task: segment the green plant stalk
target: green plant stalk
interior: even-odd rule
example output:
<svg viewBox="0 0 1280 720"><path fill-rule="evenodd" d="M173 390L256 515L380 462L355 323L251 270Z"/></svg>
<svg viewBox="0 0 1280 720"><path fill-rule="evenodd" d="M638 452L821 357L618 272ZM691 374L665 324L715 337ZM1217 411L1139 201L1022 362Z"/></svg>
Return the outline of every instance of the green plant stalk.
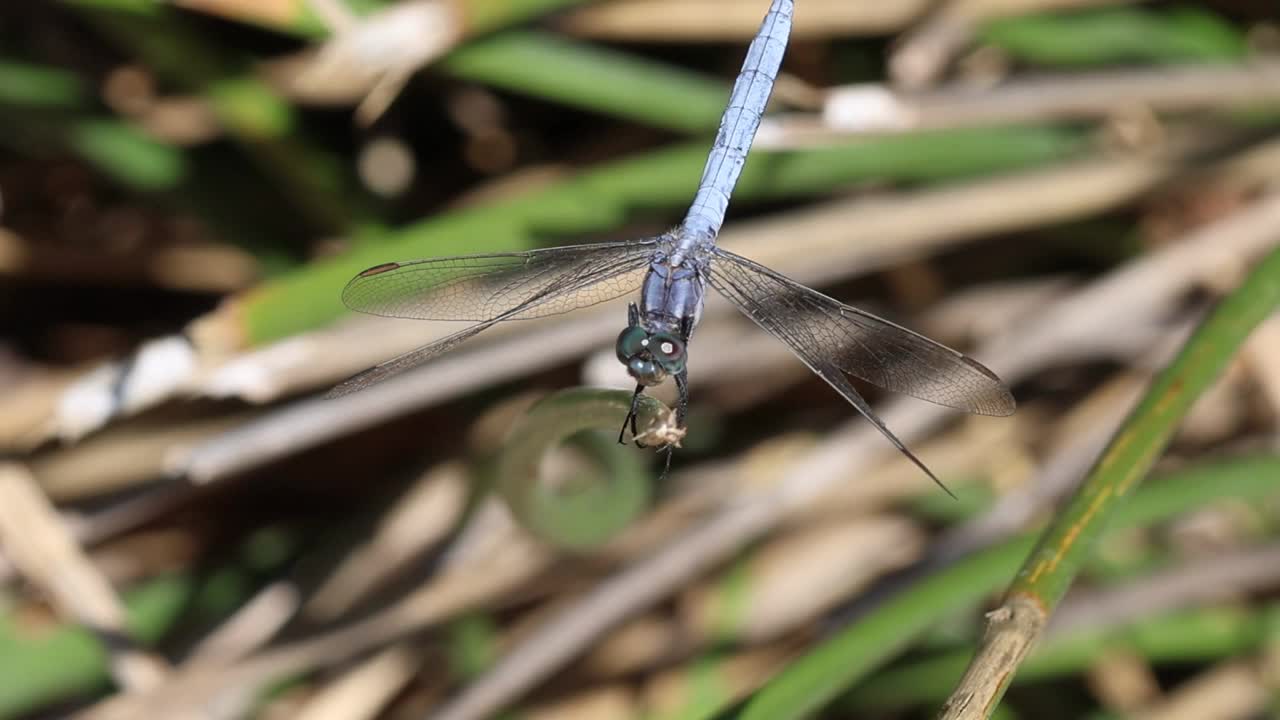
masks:
<svg viewBox="0 0 1280 720"><path fill-rule="evenodd" d="M1097 631L1085 631L1049 640L1032 654L1022 666L1013 681L1014 685L1076 674L1090 667L1105 654L1120 649L1135 653L1154 664L1168 663L1209 662L1257 650L1280 632L1280 605L1273 604L1256 609L1233 607L1204 608L1168 613L1143 619L1125 626ZM946 653L893 668L870 677L839 701L840 707L856 715L902 710L908 707L939 702L945 698L973 655L972 648Z"/></svg>
<svg viewBox="0 0 1280 720"><path fill-rule="evenodd" d="M1216 379L1254 328L1280 305L1280 249L1276 249L1254 268L1241 286L1226 297L1193 334L1171 364L1160 373L1064 509L1057 514L1009 587L1005 607L1028 608L1029 623L1016 629L1021 647L1030 647L1090 553L1095 540L1106 527L1125 497L1137 487L1169 442L1191 405ZM1000 677L990 697L975 698L988 712L997 705L1014 674L1008 664L1018 658L999 663ZM981 649L970 668L981 667L988 655Z"/></svg>
<svg viewBox="0 0 1280 720"><path fill-rule="evenodd" d="M511 429L498 457L496 488L519 522L534 535L555 546L571 549L586 549L604 544L648 508L652 480L635 448L617 444L615 436L627 416L633 394L628 391L576 388L552 394L532 407ZM608 434L583 447L601 467L576 477L563 488L550 487L543 475L542 461L546 454L566 441L587 431L601 431ZM644 394L637 404L637 428L641 435L667 418L672 412L656 399Z"/></svg>
<svg viewBox="0 0 1280 720"><path fill-rule="evenodd" d="M741 720L784 720L803 717L822 707L874 669L896 655L942 616L969 610L1011 577L1034 543L1033 535L1024 535L976 553L913 586L793 662L750 700L740 715ZM1256 500L1275 495L1280 471L1280 456L1261 456L1202 465L1182 470L1136 492L1133 500L1117 509L1113 525L1116 530L1146 526L1172 518L1216 498L1231 497Z"/></svg>
<svg viewBox="0 0 1280 720"><path fill-rule="evenodd" d="M1217 378L1255 327L1280 305L1280 250L1274 250L1251 272L1245 282L1221 302L1187 342L1172 363L1160 373L1066 507L1059 512L1010 587L1009 595L1026 595L1048 613L1058 603L1121 501L1139 484L1164 449L1193 403Z"/></svg>
<svg viewBox="0 0 1280 720"><path fill-rule="evenodd" d="M701 141L671 147L601 166L513 199L430 218L386 235L377 243L361 244L342 256L322 261L259 286L238 298L232 307L247 346L261 345L325 325L347 312L338 299L341 287L360 270L389 260L529 249L621 227L641 211L668 213L685 207L695 191L709 144ZM840 147L785 153L754 153L748 160L734 197L736 208L754 199L811 196L863 181L935 181L1034 166L1076 155L1088 144L1084 136L1072 130L1049 128L987 128L897 136Z"/></svg>

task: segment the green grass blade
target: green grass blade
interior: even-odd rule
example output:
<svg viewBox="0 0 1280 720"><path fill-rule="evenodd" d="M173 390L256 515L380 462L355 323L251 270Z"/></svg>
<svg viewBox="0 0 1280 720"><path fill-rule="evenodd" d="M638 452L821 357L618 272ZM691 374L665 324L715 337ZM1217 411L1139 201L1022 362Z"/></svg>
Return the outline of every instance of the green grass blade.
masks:
<svg viewBox="0 0 1280 720"><path fill-rule="evenodd" d="M1164 11L1141 8L1106 8L1087 12L1021 16L993 21L981 31L981 39L1019 60L1044 65L1067 66L1097 66L1135 61L1157 63L1238 60L1247 55L1246 38L1231 24L1204 9L1186 8Z"/></svg>
<svg viewBox="0 0 1280 720"><path fill-rule="evenodd" d="M575 42L545 33L526 31L510 31L468 43L441 61L441 68L457 77L678 132L700 132L714 130L729 94L728 82L625 53Z"/></svg>
<svg viewBox="0 0 1280 720"><path fill-rule="evenodd" d="M154 140L133 126L111 120L77 120L67 126L64 135L67 145L100 171L126 185L142 191L153 192L175 188L185 179L188 169L186 157L182 151Z"/></svg>
<svg viewBox="0 0 1280 720"><path fill-rule="evenodd" d="M0 59L0 106L30 108L80 109L90 101L90 94L78 76L64 69L4 59Z"/></svg>
<svg viewBox="0 0 1280 720"><path fill-rule="evenodd" d="M130 638L145 647L153 647L181 627L211 626L225 619L257 589L262 578L278 573L297 557L298 547L292 530L266 527L250 534L227 564L198 573L183 573L154 577L122 593L126 611ZM0 720L26 716L49 705L110 689L109 657L98 634L73 623L59 623L35 630L27 626L11 611L0 617Z"/></svg>
<svg viewBox="0 0 1280 720"><path fill-rule="evenodd" d="M1193 334L1171 364L1161 372L1066 506L1057 514L1009 588L1004 608L1011 610L1008 620L995 622L987 638L1001 637L1017 650L985 644L971 664L961 689L970 708L996 708L1022 656L1034 643L1050 615L1088 557L1095 542L1127 495L1140 483L1165 448L1191 405L1217 378L1253 330L1280 305L1280 249L1274 250L1253 270L1243 284L1223 300ZM982 683L982 690L967 689L967 682ZM985 677L998 672L994 681Z"/></svg>
<svg viewBox="0 0 1280 720"><path fill-rule="evenodd" d="M805 717L824 706L852 683L903 650L923 631L941 616L973 607L1009 577L1031 546L1031 538L1021 538L975 554L927 578L884 605L876 613L832 638L794 663L751 699L738 720L780 720Z"/></svg>
<svg viewBox="0 0 1280 720"><path fill-rule="evenodd" d="M92 632L72 625L60 625L40 634L24 630L13 617L0 619L0 701L0 718L18 717L50 703L64 700L70 696L104 690L110 683L107 653ZM129 628L138 642L144 645L154 643L173 625L193 595L194 583L188 578L178 576L152 580L125 595Z"/></svg>
<svg viewBox="0 0 1280 720"><path fill-rule="evenodd" d="M1067 676L1086 671L1107 654L1122 651L1134 653L1152 664L1210 662L1260 649L1274 638L1274 629L1280 628L1280 606L1272 604L1256 610L1232 606L1190 609L1143 618L1119 627L1085 631L1049 640L1028 658L1013 681L1013 685ZM973 655L973 648L939 654L878 673L868 678L837 703L842 710L856 717L902 710L926 704L940 703L947 695Z"/></svg>
<svg viewBox="0 0 1280 720"><path fill-rule="evenodd" d="M1028 595L1047 609L1052 609L1064 594L1100 534L1124 497L1137 486L1163 451L1194 401L1209 387L1234 356L1254 328L1280 305L1280 250L1272 251L1238 289L1225 298L1191 337L1172 363L1160 373L1067 506L1058 514L1019 573L1009 592Z"/></svg>
<svg viewBox="0 0 1280 720"><path fill-rule="evenodd" d="M785 720L802 717L826 704L874 669L896 655L920 633L940 618L972 608L1011 577L1034 542L1030 534L980 552L910 588L798 659L754 696L740 716L741 720ZM1184 470L1135 493L1131 502L1117 509L1114 526L1119 529L1150 525L1202 506L1209 498L1229 497L1255 500L1275 495L1280 474L1280 457L1264 456L1214 463Z"/></svg>

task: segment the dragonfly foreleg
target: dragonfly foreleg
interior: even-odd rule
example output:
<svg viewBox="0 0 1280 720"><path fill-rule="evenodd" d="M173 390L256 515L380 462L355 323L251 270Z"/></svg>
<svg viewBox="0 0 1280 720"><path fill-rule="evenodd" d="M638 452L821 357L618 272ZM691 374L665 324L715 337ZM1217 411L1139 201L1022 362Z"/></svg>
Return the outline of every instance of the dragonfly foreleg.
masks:
<svg viewBox="0 0 1280 720"><path fill-rule="evenodd" d="M678 394L676 413L676 424L677 428L684 428L689 402L688 379L687 370L679 373L674 376Z"/></svg>
<svg viewBox="0 0 1280 720"><path fill-rule="evenodd" d="M640 398L645 388L644 384L638 383L632 397L629 410L620 430L618 438L618 444L626 444L624 438L629 426L633 439L638 435L637 420L637 410ZM644 446L638 441L636 441L637 446Z"/></svg>

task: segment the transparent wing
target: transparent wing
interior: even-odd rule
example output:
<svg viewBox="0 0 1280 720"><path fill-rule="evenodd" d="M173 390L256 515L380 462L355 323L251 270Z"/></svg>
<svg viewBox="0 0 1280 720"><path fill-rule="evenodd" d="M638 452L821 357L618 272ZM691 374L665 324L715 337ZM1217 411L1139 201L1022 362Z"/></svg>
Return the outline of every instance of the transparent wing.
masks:
<svg viewBox="0 0 1280 720"><path fill-rule="evenodd" d="M326 394L326 398L336 398L362 390L383 380L424 363L429 360L450 350L466 340L498 322L494 320L471 326L435 342L418 348L354 375L333 388Z"/></svg>
<svg viewBox="0 0 1280 720"><path fill-rule="evenodd" d="M709 282L758 324L783 341L817 371L815 365L837 369L889 390L971 413L1002 416L1012 414L1016 406L1012 395L993 372L969 357L907 329L837 301L736 254L715 247Z"/></svg>
<svg viewBox="0 0 1280 720"><path fill-rule="evenodd" d="M504 320L528 319L562 313L615 298L639 287L641 277L659 239L651 238L633 241L557 247L523 252L460 256L381 264L363 271L349 282L342 293L343 302L352 310L380 316L415 319L485 321L500 317Z"/></svg>
<svg viewBox="0 0 1280 720"><path fill-rule="evenodd" d="M498 322L554 315L603 302L638 289L658 239L561 247L523 252L441 258L375 266L357 275L345 288L342 298L350 309L382 316L423 319L474 320L478 323L355 375L331 390L327 397L337 397L356 392L446 352Z"/></svg>

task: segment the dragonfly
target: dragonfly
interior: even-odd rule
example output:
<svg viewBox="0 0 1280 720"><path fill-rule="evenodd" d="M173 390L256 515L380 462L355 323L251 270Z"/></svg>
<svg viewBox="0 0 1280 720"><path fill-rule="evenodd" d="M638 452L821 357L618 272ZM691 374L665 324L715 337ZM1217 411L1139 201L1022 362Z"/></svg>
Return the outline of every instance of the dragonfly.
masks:
<svg viewBox="0 0 1280 720"><path fill-rule="evenodd" d="M792 26L793 1L773 0L735 82L692 204L680 226L656 236L622 241L384 263L362 271L347 284L341 298L352 310L385 317L471 321L464 329L357 374L332 390L330 397L355 392L447 352L497 323L553 316L639 292L638 302L629 304L627 324L615 341L616 356L636 383L629 412L619 436L621 443L629 426L637 445L636 408L644 391L673 378L677 391L676 426L683 429L689 403L687 359L691 337L702 315L708 285L764 330L782 342L811 370L841 395L904 455L941 486L936 477L880 419L846 375L892 391L971 413L1000 416L1014 412L1014 397L994 372L963 354L898 325L824 295L769 268L716 245L727 208L775 83Z"/></svg>

